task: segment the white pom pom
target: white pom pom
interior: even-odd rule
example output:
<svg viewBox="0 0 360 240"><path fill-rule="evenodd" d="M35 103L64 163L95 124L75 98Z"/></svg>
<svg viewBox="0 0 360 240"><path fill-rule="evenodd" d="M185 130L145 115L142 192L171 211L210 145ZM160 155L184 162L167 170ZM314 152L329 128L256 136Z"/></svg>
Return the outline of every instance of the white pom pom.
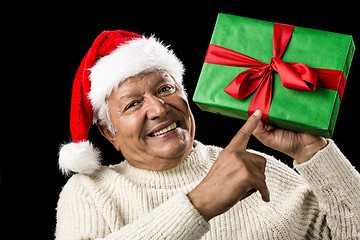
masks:
<svg viewBox="0 0 360 240"><path fill-rule="evenodd" d="M71 172L80 173L82 174L89 173L97 169L101 164L100 151L93 146L88 140L83 142L75 143L70 143L62 145L59 152L59 167L64 175L70 175Z"/></svg>

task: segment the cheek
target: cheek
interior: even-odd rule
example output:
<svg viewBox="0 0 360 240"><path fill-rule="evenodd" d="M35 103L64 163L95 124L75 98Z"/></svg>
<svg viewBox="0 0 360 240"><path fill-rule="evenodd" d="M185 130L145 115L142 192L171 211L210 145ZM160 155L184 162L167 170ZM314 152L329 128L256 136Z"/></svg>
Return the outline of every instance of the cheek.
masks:
<svg viewBox="0 0 360 240"><path fill-rule="evenodd" d="M181 112L182 112L185 117L188 121L189 126L190 128L194 128L195 127L194 120L189 104L185 96L181 96L180 94L172 103L172 105L176 108Z"/></svg>
<svg viewBox="0 0 360 240"><path fill-rule="evenodd" d="M180 94L173 95L167 99L167 103L183 113L187 118L190 117L191 113L189 105L186 96L183 94L185 93L178 93Z"/></svg>
<svg viewBox="0 0 360 240"><path fill-rule="evenodd" d="M133 144L137 141L139 140L140 134L142 130L143 125L143 121L141 117L139 116L132 116L130 117L123 117L114 122L114 126L117 132L116 131L116 136L117 140L121 146L125 144Z"/></svg>

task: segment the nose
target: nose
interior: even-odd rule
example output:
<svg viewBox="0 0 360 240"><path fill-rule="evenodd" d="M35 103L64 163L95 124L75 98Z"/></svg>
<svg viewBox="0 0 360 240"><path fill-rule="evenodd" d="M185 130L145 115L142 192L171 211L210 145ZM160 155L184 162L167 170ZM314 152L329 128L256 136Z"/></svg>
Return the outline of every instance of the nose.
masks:
<svg viewBox="0 0 360 240"><path fill-rule="evenodd" d="M147 112L147 118L151 120L156 120L154 119L162 118L166 116L167 111L164 100L155 96L150 96L152 97L148 97L147 102L148 107Z"/></svg>

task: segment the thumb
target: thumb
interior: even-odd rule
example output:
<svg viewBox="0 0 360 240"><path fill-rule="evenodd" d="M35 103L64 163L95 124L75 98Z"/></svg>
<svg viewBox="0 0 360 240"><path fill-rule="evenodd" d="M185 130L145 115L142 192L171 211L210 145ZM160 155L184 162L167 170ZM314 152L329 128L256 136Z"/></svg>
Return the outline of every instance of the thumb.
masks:
<svg viewBox="0 0 360 240"><path fill-rule="evenodd" d="M260 110L256 110L248 119L235 136L231 141L227 147L228 148L240 149L245 150L247 146L250 137L253 132L256 128L261 119L262 113Z"/></svg>

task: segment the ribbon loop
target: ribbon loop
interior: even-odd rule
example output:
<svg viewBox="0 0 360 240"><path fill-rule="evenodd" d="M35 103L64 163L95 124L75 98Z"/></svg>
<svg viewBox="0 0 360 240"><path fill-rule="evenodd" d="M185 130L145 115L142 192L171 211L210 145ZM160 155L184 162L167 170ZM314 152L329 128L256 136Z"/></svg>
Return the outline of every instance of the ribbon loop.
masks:
<svg viewBox="0 0 360 240"><path fill-rule="evenodd" d="M271 60L273 63L273 67L278 73L283 86L289 89L300 90L310 91L314 91L316 87L317 78L317 74L313 69L306 65L301 63L286 63L279 58L275 57Z"/></svg>
<svg viewBox="0 0 360 240"><path fill-rule="evenodd" d="M240 100L248 96L252 93L258 88L261 83L263 79L264 74L267 70L266 68L260 69L262 68L251 68L239 74L224 90L226 93L234 97L235 98Z"/></svg>

